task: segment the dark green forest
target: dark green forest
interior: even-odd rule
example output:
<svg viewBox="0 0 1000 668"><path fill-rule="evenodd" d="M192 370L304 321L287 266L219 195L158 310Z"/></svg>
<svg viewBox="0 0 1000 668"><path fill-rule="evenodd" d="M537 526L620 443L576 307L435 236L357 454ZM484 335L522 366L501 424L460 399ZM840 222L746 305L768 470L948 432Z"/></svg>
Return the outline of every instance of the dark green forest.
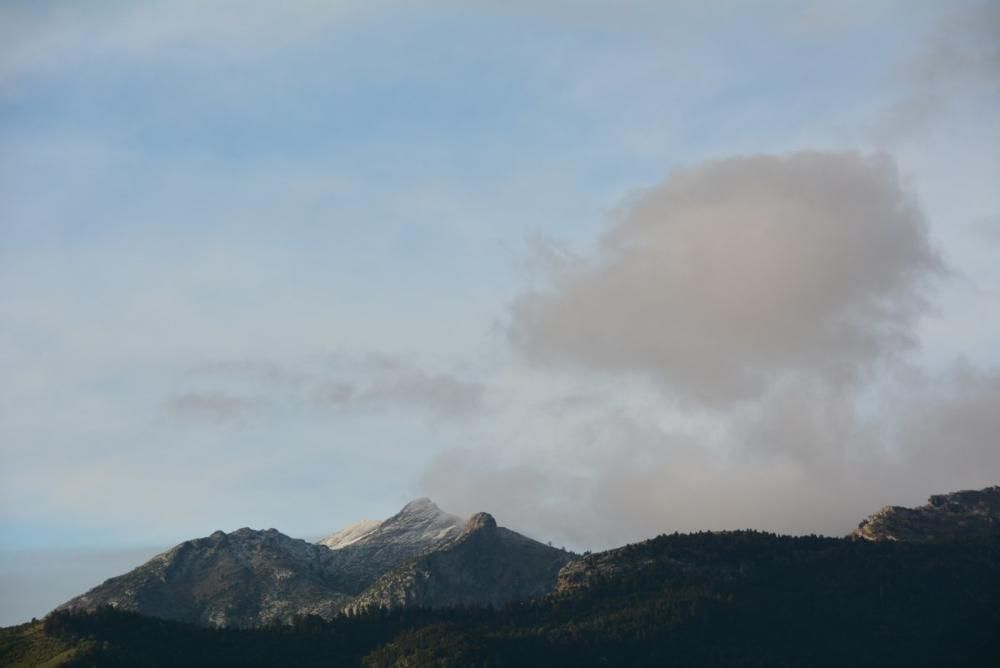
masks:
<svg viewBox="0 0 1000 668"><path fill-rule="evenodd" d="M597 566L586 585L501 609L395 610L334 619L302 618L289 625L250 629L210 629L107 609L89 613L63 612L0 632L0 664L5 665L120 666L796 666L1000 666L1000 538L961 543L914 544L811 537L784 537L758 532L727 532L664 536L591 558Z"/></svg>

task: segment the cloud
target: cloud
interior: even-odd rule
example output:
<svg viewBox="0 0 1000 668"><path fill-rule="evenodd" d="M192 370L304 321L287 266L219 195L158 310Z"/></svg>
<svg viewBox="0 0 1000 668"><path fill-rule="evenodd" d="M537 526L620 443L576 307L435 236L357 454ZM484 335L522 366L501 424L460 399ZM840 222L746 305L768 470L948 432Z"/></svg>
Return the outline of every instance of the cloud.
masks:
<svg viewBox="0 0 1000 668"><path fill-rule="evenodd" d="M196 380L198 387L174 394L167 402L169 411L179 417L225 422L253 415L268 415L277 410L290 409L342 415L394 411L415 411L434 418L453 419L474 415L483 408L486 386L478 382L464 379L447 372L430 372L400 358L386 355L370 355L359 361L335 355L327 357L326 362L309 371L281 365L271 360L256 358L214 361L196 366L188 376L188 380Z"/></svg>
<svg viewBox="0 0 1000 668"><path fill-rule="evenodd" d="M217 391L213 392L186 392L171 397L168 402L168 407L171 413L186 419L203 419L218 422L225 422L241 418L258 412L262 405L259 400L247 397L233 395Z"/></svg>
<svg viewBox="0 0 1000 668"><path fill-rule="evenodd" d="M465 380L448 373L429 373L398 358L381 356L371 356L363 363L362 378L354 383L340 380L326 381L316 386L312 392L314 403L321 408L334 408L340 411L358 411L385 410L394 408L417 409L437 418L456 418L474 414L482 408L486 388L482 384Z"/></svg>
<svg viewBox="0 0 1000 668"><path fill-rule="evenodd" d="M303 382L308 378L306 374L288 369L270 360L257 358L242 358L244 359L220 360L209 362L196 366L192 371L193 375L236 381L269 385L295 384Z"/></svg>
<svg viewBox="0 0 1000 668"><path fill-rule="evenodd" d="M32 3L4 6L0 11L0 37L6 46L0 55L0 85L31 75L62 70L75 64L95 59L124 57L138 59L170 53L177 58L202 51L220 57L250 60L275 52L305 37L326 34L339 23L363 12L360 5L342 2L298 2L280 6L264 2L216 2L211 4L182 0L178 2L112 3L84 6L62 3Z"/></svg>
<svg viewBox="0 0 1000 668"><path fill-rule="evenodd" d="M882 140L895 140L924 129L934 121L940 120L970 101L978 101L972 105L975 117L979 117L979 110L995 106L1000 92L1000 5L990 1L965 3L958 9L951 9L934 22L935 30L917 42L921 49L895 73L895 79L890 85L899 86L900 92L879 121L875 129L876 137Z"/></svg>
<svg viewBox="0 0 1000 668"><path fill-rule="evenodd" d="M498 420L506 426L491 441L440 454L424 472L423 491L463 514L491 509L501 522L581 548L602 548L672 531L753 528L789 533L847 534L863 517L886 504L920 504L928 494L995 484L1000 471L1000 452L993 435L999 432L1000 372L968 363L916 367L921 318L932 311L930 287L949 272L930 241L924 215L888 156L804 151L788 155L735 157L675 171L665 182L634 197L622 207L589 257L547 249L548 280L542 287L522 292L513 303L507 336L532 374L563 370L564 391Z"/></svg>
<svg viewBox="0 0 1000 668"><path fill-rule="evenodd" d="M1000 216L995 216L991 217L982 217L972 222L968 227L969 232L980 241L983 241L989 244L1000 244Z"/></svg>
<svg viewBox="0 0 1000 668"><path fill-rule="evenodd" d="M898 416L893 436L897 444L896 454L908 477L941 489L948 489L964 486L982 487L1000 481L1000 410L1000 370L978 369L963 360L941 375L918 374L905 379L907 386L903 401L897 410Z"/></svg>
<svg viewBox="0 0 1000 668"><path fill-rule="evenodd" d="M929 494L995 485L1000 469L1000 451L994 434L1000 433L1000 373L958 365L937 375L903 370L887 381L877 402L823 384L798 381L777 389L750 409L715 417L715 430L677 428L680 421L666 406L638 412L629 397L608 396L601 410L589 405L574 416L562 414L547 422L517 425L535 439L530 456L503 457L510 435L501 435L496 442L442 453L425 470L422 489L445 506L463 514L489 509L502 523L582 549L605 548L666 532L750 528L796 534L844 535L866 516L886 504L921 504Z"/></svg>
<svg viewBox="0 0 1000 668"><path fill-rule="evenodd" d="M415 369L394 378L375 384L366 390L357 400L363 405L381 406L386 405L406 405L423 407L442 417L454 417L473 412L480 407L484 388L478 384L466 382L448 374L428 374Z"/></svg>
<svg viewBox="0 0 1000 668"><path fill-rule="evenodd" d="M801 152L788 155L735 157L676 171L662 184L635 197L601 241L596 258L565 257L551 264L551 286L521 294L512 305L509 340L532 361L551 365L570 364L611 372L632 371L651 374L680 398L719 406L758 395L772 382L787 376L806 375L837 385L854 382L880 362L894 358L914 345L913 325L927 309L922 290L943 268L932 249L918 204L904 188L891 158L850 153Z"/></svg>

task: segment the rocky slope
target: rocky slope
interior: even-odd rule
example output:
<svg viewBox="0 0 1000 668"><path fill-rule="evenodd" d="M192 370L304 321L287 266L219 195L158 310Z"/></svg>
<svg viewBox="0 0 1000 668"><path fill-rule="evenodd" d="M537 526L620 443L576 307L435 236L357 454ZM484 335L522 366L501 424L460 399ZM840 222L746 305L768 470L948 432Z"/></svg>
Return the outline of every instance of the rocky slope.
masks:
<svg viewBox="0 0 1000 668"><path fill-rule="evenodd" d="M355 543L369 535L383 523L378 520L362 520L343 529L319 541L318 544L324 545L331 549L339 549Z"/></svg>
<svg viewBox="0 0 1000 668"><path fill-rule="evenodd" d="M409 560L443 548L456 540L466 520L442 510L428 498L422 498L409 502L396 514L373 527L364 530L365 523L357 523L318 542L334 551L334 559L341 575L342 589L356 595L373 584L383 574Z"/></svg>
<svg viewBox="0 0 1000 668"><path fill-rule="evenodd" d="M928 504L915 508L887 506L863 521L850 536L856 539L879 541L933 542L965 540L1000 535L1000 485L976 491L965 491L931 496Z"/></svg>
<svg viewBox="0 0 1000 668"><path fill-rule="evenodd" d="M576 555L540 543L508 529L498 527L494 518L486 513L479 513L471 518L451 544L406 563L382 576L376 583L348 607L355 611L372 607L392 608L409 606L440 607L459 605L485 605L500 606L508 602L543 595L551 591L561 568Z"/></svg>
<svg viewBox="0 0 1000 668"><path fill-rule="evenodd" d="M408 545L417 551L431 550L442 545L459 534L466 520L442 510L429 498L420 498L408 503L396 514L384 521L364 520L319 541L319 543L333 549L341 549L350 545L359 546L378 546L391 544L403 548Z"/></svg>
<svg viewBox="0 0 1000 668"><path fill-rule="evenodd" d="M548 592L560 567L573 555L546 546L506 529L498 528L490 515L480 514L468 522L439 509L430 499L417 499L383 522L358 523L315 544L293 539L273 529L258 531L246 528L227 534L220 531L208 537L184 542L126 574L113 578L59 608L89 610L108 605L152 616L216 626L254 626L308 614L330 618L347 608L408 605L495 604Z"/></svg>
<svg viewBox="0 0 1000 668"><path fill-rule="evenodd" d="M260 531L244 528L228 534L218 531L207 537L183 542L124 575L113 578L62 605L59 609L90 609L108 605L153 616L210 625L229 626L254 626L300 614L314 614L329 618L352 598L338 589L336 567L330 550L322 546L291 538L273 529Z"/></svg>

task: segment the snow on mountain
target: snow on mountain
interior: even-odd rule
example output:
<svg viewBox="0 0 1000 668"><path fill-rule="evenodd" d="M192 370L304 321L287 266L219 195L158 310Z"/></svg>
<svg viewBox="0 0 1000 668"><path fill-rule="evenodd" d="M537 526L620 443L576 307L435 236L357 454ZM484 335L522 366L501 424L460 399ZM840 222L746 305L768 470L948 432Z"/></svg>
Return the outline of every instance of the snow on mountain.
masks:
<svg viewBox="0 0 1000 668"><path fill-rule="evenodd" d="M343 548L354 543L370 534L383 523L379 520L362 520L318 541L318 544L323 545L334 550Z"/></svg>
<svg viewBox="0 0 1000 668"><path fill-rule="evenodd" d="M457 537L466 523L465 519L444 511L428 498L420 498L408 503L396 514L382 522L363 521L350 526L317 542L332 549L342 549L347 546L390 547L402 550L415 556L420 553L437 549Z"/></svg>

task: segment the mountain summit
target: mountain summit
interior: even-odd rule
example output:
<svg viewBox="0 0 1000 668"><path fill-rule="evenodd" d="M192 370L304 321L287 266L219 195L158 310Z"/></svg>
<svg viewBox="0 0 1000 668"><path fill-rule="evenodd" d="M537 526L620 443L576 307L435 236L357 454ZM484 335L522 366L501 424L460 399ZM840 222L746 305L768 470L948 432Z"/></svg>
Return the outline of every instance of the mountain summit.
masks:
<svg viewBox="0 0 1000 668"><path fill-rule="evenodd" d="M435 549L457 536L465 522L462 518L441 510L430 498L420 498L407 503L399 512L382 522L372 521L362 521L319 541L319 543L333 549L341 549L351 545L355 546L392 544L396 546L410 546L414 552Z"/></svg>

